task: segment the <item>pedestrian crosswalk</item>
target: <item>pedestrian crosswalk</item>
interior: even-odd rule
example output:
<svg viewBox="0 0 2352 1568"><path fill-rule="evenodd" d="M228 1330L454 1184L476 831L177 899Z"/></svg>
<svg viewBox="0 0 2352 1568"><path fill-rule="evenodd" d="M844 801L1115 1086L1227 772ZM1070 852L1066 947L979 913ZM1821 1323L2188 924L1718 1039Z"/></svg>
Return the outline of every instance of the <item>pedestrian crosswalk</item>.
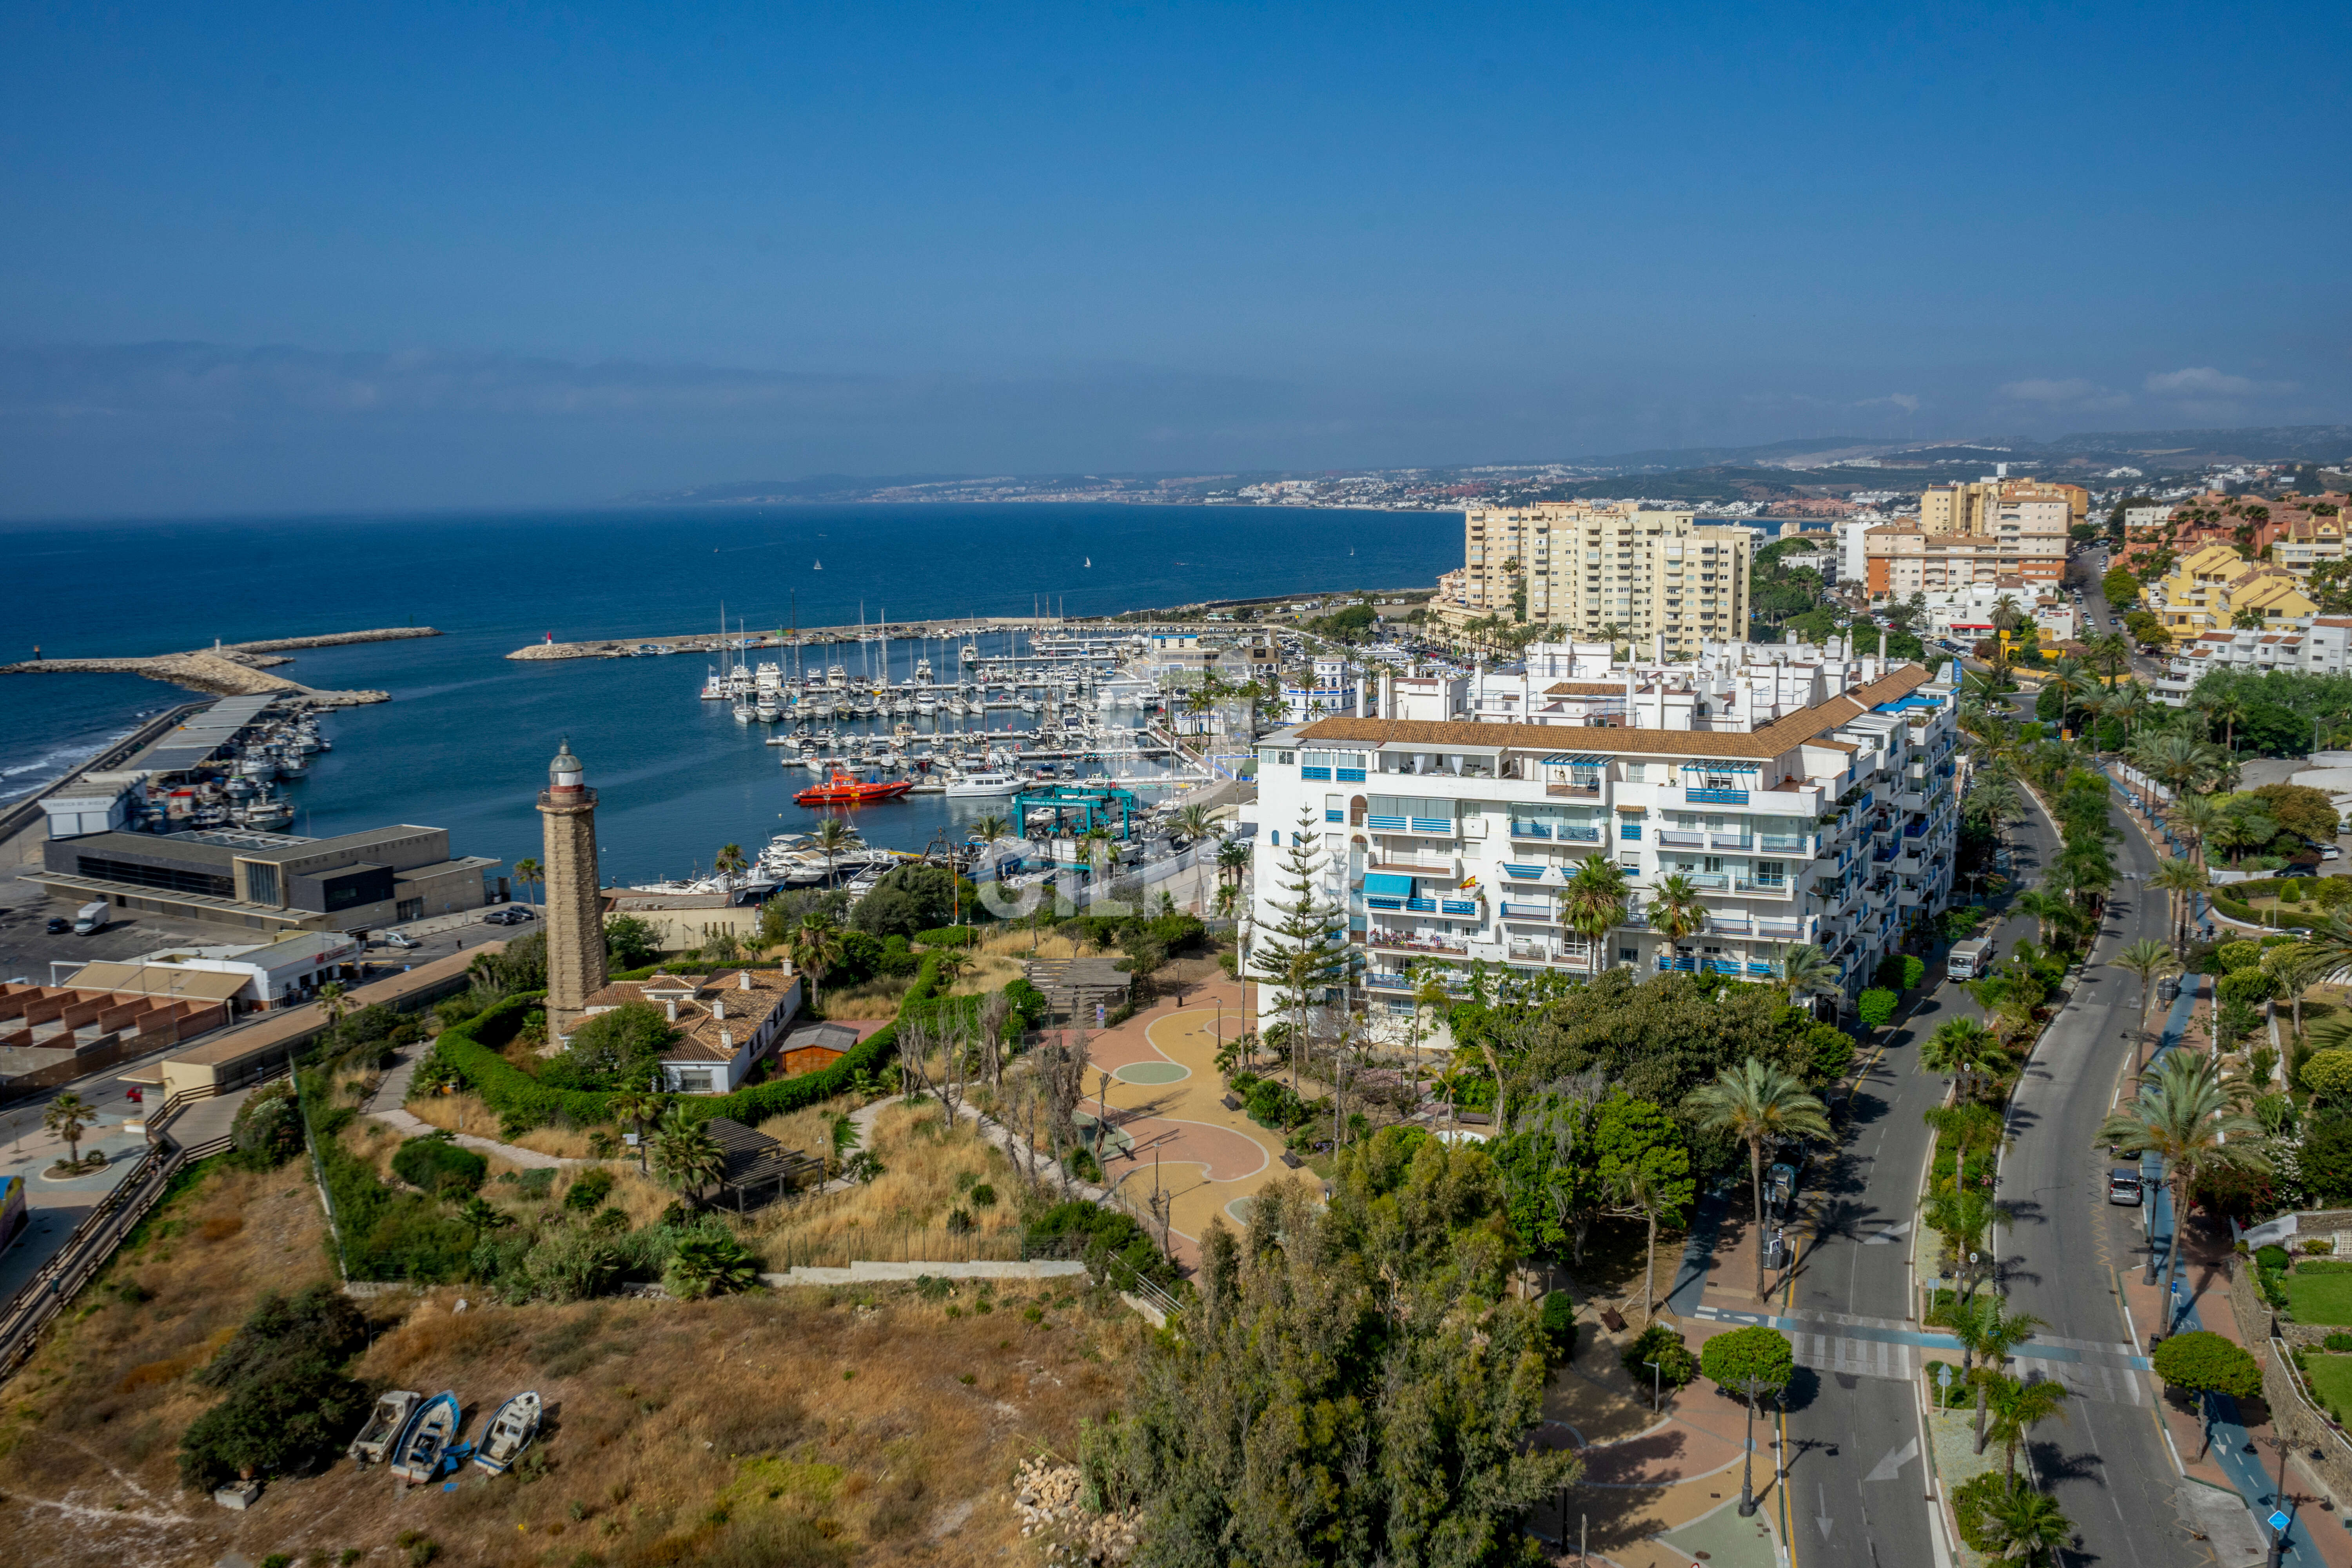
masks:
<svg viewBox="0 0 2352 1568"><path fill-rule="evenodd" d="M1958 1342L1948 1334L1923 1331L1903 1321L1824 1311L1806 1311L1785 1315L1700 1306L1692 1316L1715 1322L1769 1325L1789 1335L1797 1364L1822 1373L1909 1381L1928 1359L1960 1360ZM2128 1344L2037 1336L2031 1347L2053 1353L2013 1357L2009 1366L2013 1376L2039 1376L2062 1384L2076 1397L2105 1403L2146 1405L2148 1396L2141 1373L2148 1364Z"/></svg>

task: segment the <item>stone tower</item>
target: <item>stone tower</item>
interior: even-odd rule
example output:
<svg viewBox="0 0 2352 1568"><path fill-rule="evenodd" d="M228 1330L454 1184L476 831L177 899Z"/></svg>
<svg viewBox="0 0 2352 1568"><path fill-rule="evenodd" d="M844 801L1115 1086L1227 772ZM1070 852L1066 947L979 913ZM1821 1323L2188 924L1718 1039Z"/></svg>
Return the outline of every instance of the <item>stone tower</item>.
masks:
<svg viewBox="0 0 2352 1568"><path fill-rule="evenodd" d="M549 787L539 795L538 808L543 818L549 1029L552 1037L563 1037L580 1022L587 998L605 984L607 977L594 820L596 792L584 786L583 763L570 751L567 738L550 765Z"/></svg>

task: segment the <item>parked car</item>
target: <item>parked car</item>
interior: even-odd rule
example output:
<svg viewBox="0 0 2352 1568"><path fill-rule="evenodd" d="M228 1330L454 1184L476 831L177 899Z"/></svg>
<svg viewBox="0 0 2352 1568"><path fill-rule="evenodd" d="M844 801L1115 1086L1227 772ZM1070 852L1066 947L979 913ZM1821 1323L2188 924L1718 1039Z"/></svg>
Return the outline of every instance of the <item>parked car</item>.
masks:
<svg viewBox="0 0 2352 1568"><path fill-rule="evenodd" d="M392 931L382 933L381 940L385 945L397 949L409 950L418 949L423 945L416 938L404 931Z"/></svg>
<svg viewBox="0 0 2352 1568"><path fill-rule="evenodd" d="M2137 1172L2128 1168L2117 1168L2111 1171L2108 1184L2108 1202L2112 1205L2139 1206L2143 1202L2142 1179Z"/></svg>
<svg viewBox="0 0 2352 1568"><path fill-rule="evenodd" d="M2319 858L2323 861L2335 860L2342 858L2342 850L2337 845L2322 845L2318 850Z"/></svg>
<svg viewBox="0 0 2352 1568"><path fill-rule="evenodd" d="M72 922L65 917L50 917L46 923L47 934L57 935L68 933L72 929Z"/></svg>
<svg viewBox="0 0 2352 1568"><path fill-rule="evenodd" d="M534 918L530 910L523 906L510 904L490 913L485 919L490 922L504 925L517 925L531 921Z"/></svg>

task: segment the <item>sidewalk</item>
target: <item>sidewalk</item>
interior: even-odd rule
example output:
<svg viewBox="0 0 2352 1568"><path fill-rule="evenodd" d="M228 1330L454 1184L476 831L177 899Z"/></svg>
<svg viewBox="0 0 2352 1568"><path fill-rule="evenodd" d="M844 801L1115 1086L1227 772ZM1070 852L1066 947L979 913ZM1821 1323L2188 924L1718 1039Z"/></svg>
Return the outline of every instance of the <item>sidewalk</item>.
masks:
<svg viewBox="0 0 2352 1568"><path fill-rule="evenodd" d="M394 1063L360 1109L362 1114L382 1121L409 1139L445 1131L403 1109L419 1057L432 1048L429 1043L419 1043L395 1052ZM593 1160L563 1158L470 1134L451 1134L455 1143L524 1169L550 1169L601 1163Z"/></svg>

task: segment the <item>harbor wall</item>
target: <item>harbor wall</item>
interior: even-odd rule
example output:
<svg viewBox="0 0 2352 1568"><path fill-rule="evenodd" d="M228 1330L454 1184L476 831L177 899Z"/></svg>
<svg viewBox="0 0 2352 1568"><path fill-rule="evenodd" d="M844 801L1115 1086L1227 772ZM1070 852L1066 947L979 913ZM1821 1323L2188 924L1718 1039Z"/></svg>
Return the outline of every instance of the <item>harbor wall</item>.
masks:
<svg viewBox="0 0 2352 1568"><path fill-rule="evenodd" d="M40 864L47 837L47 820L44 800L76 784L86 774L116 769L149 744L194 714L212 706L208 701L182 704L142 724L136 731L33 795L0 812L0 870Z"/></svg>

